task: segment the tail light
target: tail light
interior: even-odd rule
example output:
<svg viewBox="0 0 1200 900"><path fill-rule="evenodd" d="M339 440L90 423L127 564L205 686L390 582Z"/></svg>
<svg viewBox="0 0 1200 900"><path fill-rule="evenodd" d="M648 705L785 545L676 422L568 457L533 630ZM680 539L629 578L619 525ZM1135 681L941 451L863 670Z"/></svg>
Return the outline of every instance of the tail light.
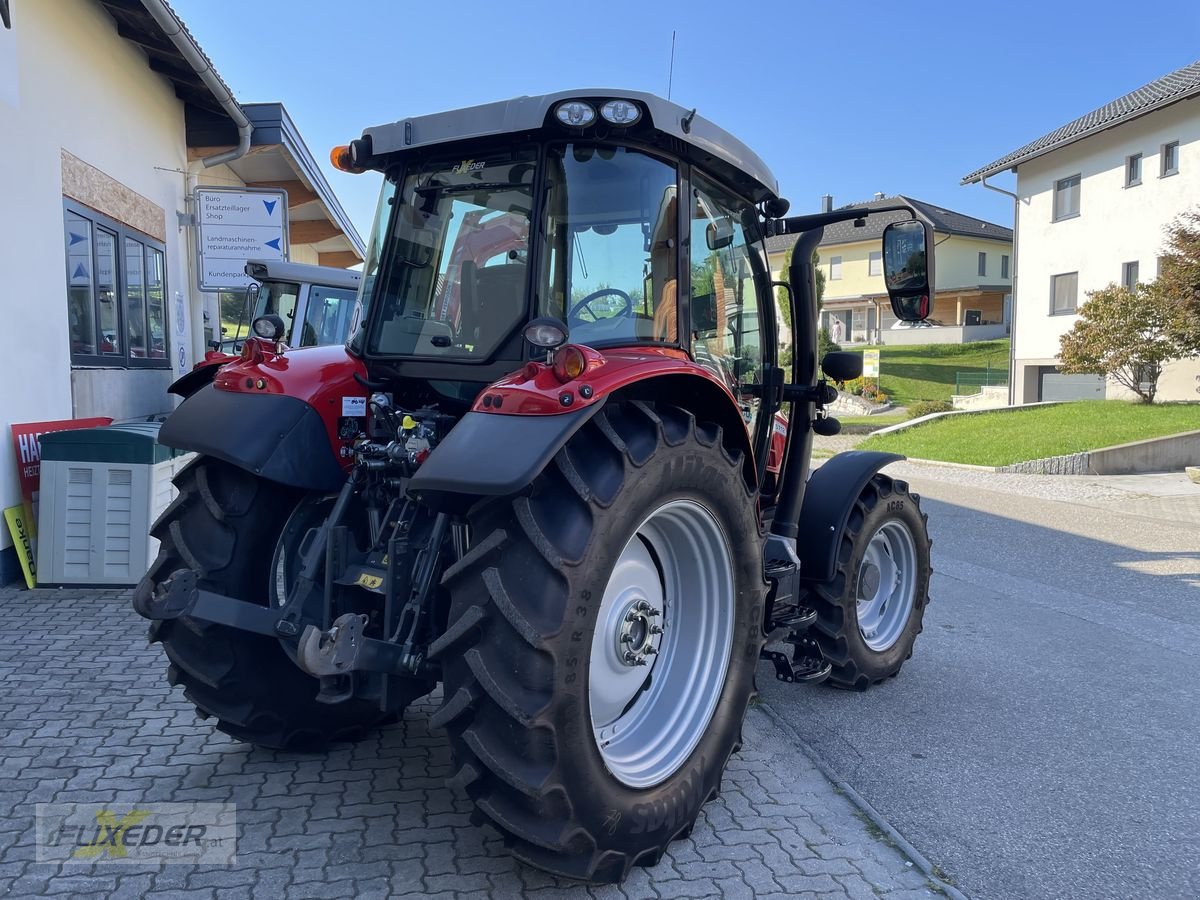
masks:
<svg viewBox="0 0 1200 900"><path fill-rule="evenodd" d="M587 359L581 348L572 344L568 344L557 349L554 354L553 371L556 377L560 382L565 384L578 378L587 370Z"/></svg>

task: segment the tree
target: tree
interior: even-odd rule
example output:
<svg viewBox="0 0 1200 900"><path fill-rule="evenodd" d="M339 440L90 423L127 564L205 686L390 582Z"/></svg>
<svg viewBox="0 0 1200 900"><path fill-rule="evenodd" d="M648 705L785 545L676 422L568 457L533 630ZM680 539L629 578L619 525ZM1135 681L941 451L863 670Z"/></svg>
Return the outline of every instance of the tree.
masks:
<svg viewBox="0 0 1200 900"><path fill-rule="evenodd" d="M1167 252L1160 262L1160 274L1153 287L1163 294L1164 298L1179 305L1187 327L1186 341L1195 347L1200 348L1200 210L1194 210L1179 217L1167 229Z"/></svg>
<svg viewBox="0 0 1200 900"><path fill-rule="evenodd" d="M1099 374L1111 377L1147 403L1153 402L1162 368L1167 361L1200 354L1200 346L1191 335L1195 329L1182 306L1157 284L1138 284L1132 289L1113 284L1090 293L1072 330L1061 338L1059 370L1069 374Z"/></svg>
<svg viewBox="0 0 1200 900"><path fill-rule="evenodd" d="M815 249L812 255L812 265L815 275L815 282L817 306L818 312L822 308L825 285L825 275L819 264L819 255ZM781 289L776 294L777 307L784 324L788 330L792 331L791 307L786 292ZM790 269L794 245L787 252L780 274L780 280L790 283Z"/></svg>

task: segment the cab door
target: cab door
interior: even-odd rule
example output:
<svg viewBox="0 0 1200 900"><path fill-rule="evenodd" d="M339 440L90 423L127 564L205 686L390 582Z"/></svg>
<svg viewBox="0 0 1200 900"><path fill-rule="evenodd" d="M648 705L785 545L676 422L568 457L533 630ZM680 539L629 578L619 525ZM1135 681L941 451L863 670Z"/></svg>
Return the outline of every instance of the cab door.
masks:
<svg viewBox="0 0 1200 900"><path fill-rule="evenodd" d="M777 352L769 278L755 224L758 215L753 206L693 170L690 182L691 204L690 243L691 329L691 350L694 359L724 381L737 399L751 437L761 477L774 410L769 391L764 389L764 379L775 369Z"/></svg>

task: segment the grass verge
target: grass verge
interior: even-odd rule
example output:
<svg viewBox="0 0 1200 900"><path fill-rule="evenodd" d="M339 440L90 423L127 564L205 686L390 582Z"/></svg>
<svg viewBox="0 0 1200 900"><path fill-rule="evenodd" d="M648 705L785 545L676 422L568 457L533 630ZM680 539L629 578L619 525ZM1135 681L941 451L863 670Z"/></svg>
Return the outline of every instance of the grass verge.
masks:
<svg viewBox="0 0 1200 900"><path fill-rule="evenodd" d="M914 457L977 465L1000 466L1028 460L1067 454L1193 430L1200 430L1200 404L1190 403L1146 405L1114 401L1084 401L1055 405L946 417L887 435L870 437L857 449L891 451Z"/></svg>
<svg viewBox="0 0 1200 900"><path fill-rule="evenodd" d="M989 370L993 372L1008 372L1009 340L1002 339L994 341L976 342L964 344L940 344L880 347L880 387L897 405L907 405L920 400L948 400L954 391L956 373L963 372L983 374Z"/></svg>

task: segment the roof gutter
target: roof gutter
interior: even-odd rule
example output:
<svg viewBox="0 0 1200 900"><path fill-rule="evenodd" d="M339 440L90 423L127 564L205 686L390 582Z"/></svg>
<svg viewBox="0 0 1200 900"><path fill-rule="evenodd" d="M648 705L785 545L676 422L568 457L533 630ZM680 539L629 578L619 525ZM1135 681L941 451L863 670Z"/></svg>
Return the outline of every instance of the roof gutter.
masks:
<svg viewBox="0 0 1200 900"><path fill-rule="evenodd" d="M205 168L227 163L245 156L249 149L253 130L252 124L230 91L217 74L196 43L185 30L181 22L163 0L141 0L142 4L200 78L238 128L239 141L236 147L200 160Z"/></svg>

